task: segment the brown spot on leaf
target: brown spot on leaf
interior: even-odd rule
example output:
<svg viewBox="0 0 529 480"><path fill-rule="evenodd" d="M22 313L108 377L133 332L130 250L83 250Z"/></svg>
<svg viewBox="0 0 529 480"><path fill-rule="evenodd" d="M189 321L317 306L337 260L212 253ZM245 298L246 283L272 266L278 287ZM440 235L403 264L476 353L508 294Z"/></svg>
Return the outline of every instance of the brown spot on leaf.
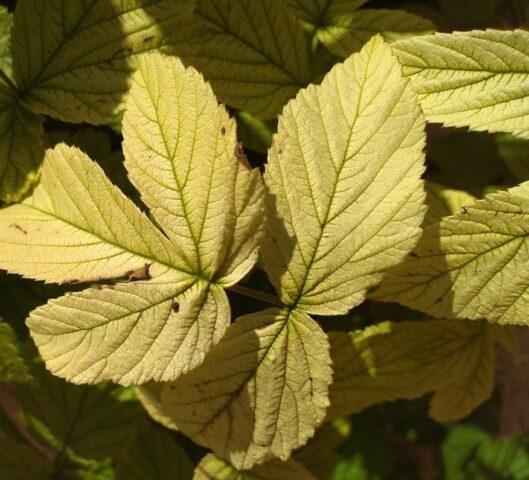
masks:
<svg viewBox="0 0 529 480"><path fill-rule="evenodd" d="M126 273L127 279L129 281L145 280L149 280L151 277L149 272L151 264L145 264L142 268L135 271L130 271Z"/></svg>
<svg viewBox="0 0 529 480"><path fill-rule="evenodd" d="M27 235L28 232L27 231L17 224L12 224L11 227L12 227Z"/></svg>
<svg viewBox="0 0 529 480"><path fill-rule="evenodd" d="M221 135L223 135L223 137L226 133L226 129L223 125L223 127L221 127Z"/></svg>
<svg viewBox="0 0 529 480"><path fill-rule="evenodd" d="M235 154L239 161L246 169L251 170L251 166L244 151L242 144L238 142L235 150Z"/></svg>
<svg viewBox="0 0 529 480"><path fill-rule="evenodd" d="M152 35L150 36L144 37L143 40L144 43L147 43L153 40L154 38L154 36Z"/></svg>
<svg viewBox="0 0 529 480"><path fill-rule="evenodd" d="M172 306L172 308L173 312L178 313L179 313L180 309L180 306L178 302L174 302Z"/></svg>

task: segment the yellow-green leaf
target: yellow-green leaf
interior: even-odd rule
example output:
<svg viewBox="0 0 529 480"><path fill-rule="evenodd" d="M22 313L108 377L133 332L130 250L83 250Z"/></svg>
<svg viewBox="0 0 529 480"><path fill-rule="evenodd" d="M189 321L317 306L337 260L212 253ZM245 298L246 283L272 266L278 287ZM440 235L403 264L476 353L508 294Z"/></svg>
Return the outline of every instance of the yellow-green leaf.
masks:
<svg viewBox="0 0 529 480"><path fill-rule="evenodd" d="M412 254L405 261L390 272L387 278L374 293L374 298L386 301L395 301L437 317L478 319L483 318L501 324L515 324L528 325L529 289L529 182L525 182L516 188L491 194L471 205L464 207L460 213L443 219L440 223L427 227L419 244Z"/></svg>
<svg viewBox="0 0 529 480"><path fill-rule="evenodd" d="M149 382L149 383L136 387L136 394L138 399L151 418L165 427L171 430L177 430L176 426L170 417L166 412L161 402L161 396L164 385L163 383Z"/></svg>
<svg viewBox="0 0 529 480"><path fill-rule="evenodd" d="M194 68L185 69L179 60L155 52L140 59L127 106L123 128L126 165L132 180L152 214L173 243L179 247L190 270L199 276L234 284L251 269L257 259L257 250L263 235L263 190L258 172L249 170L238 157L235 122L217 102L211 88Z"/></svg>
<svg viewBox="0 0 529 480"><path fill-rule="evenodd" d="M285 462L278 460L272 460L262 465L257 466L250 470L242 471L238 470L229 463L213 454L207 454L196 467L193 479L196 480L315 480L315 477L300 464L291 458Z"/></svg>
<svg viewBox="0 0 529 480"><path fill-rule="evenodd" d="M317 30L318 37L325 46L333 53L344 58L361 49L364 44L376 34L380 34L388 43L420 35L432 34L436 29L435 25L429 20L408 12L399 10L372 9L364 9L353 13L333 18L323 27Z"/></svg>
<svg viewBox="0 0 529 480"><path fill-rule="evenodd" d="M197 6L193 31L185 46L190 48L185 51L180 45L173 51L199 70L210 81L217 96L224 102L235 108L246 110L261 118L268 119L275 118L282 108L309 80L309 62L307 44L302 31L297 22L286 9L283 0L201 0Z"/></svg>
<svg viewBox="0 0 529 480"><path fill-rule="evenodd" d="M333 332L329 335L335 380L329 391L331 403L327 418L336 418L357 412L377 403L399 399L413 399L434 391L430 404L430 416L440 421L459 419L465 416L490 397L494 385L495 347L492 327L483 322L474 322L443 320L430 320L417 322L385 322L358 332L349 333Z"/></svg>
<svg viewBox="0 0 529 480"><path fill-rule="evenodd" d="M83 282L122 277L141 269L147 264L157 264L185 268L184 262L176 256L175 249L136 206L109 182L100 167L76 148L59 145L55 149L47 151L43 165L41 179L33 194L21 203L0 210L0 267L14 273L49 282Z"/></svg>
<svg viewBox="0 0 529 480"><path fill-rule="evenodd" d="M22 0L17 3L14 19L13 42L14 76L25 97L25 101L32 111L49 115L67 122L109 123L122 110L124 97L129 88L129 77L135 66L136 56L140 53L155 49L171 41L170 36L176 33L190 15L195 1L179 0L132 0L125 2L117 0L70 0L66 3L61 0Z"/></svg>
<svg viewBox="0 0 529 480"><path fill-rule="evenodd" d="M402 78L397 60L392 56L390 47L376 36L364 49L333 69L325 78L320 86L310 86L288 104L279 120L279 128L270 152L265 178L271 194L269 200L270 232L263 249L264 264L270 278L285 304L294 305L308 312L325 315L342 314L364 300L367 289L381 281L385 270L399 263L416 244L424 214L424 190L421 175L424 169L424 120L409 81Z"/></svg>
<svg viewBox="0 0 529 480"><path fill-rule="evenodd" d="M331 19L339 15L348 14L354 11L367 2L369 0L287 0L288 6L298 18L313 25L318 26L326 24Z"/></svg>
<svg viewBox="0 0 529 480"><path fill-rule="evenodd" d="M487 31L456 32L452 34L439 34L414 38L396 43L395 50L403 66L403 73L411 78L418 95L427 120L451 126L467 126L474 130L497 132L506 132L529 138L529 32L521 30L509 31L485 30Z"/></svg>
<svg viewBox="0 0 529 480"><path fill-rule="evenodd" d="M96 383L107 379L123 385L140 384L149 381L169 381L201 364L208 349L220 340L226 329L230 319L229 303L223 290L219 286L196 283L191 286L178 284L179 279L170 273L151 280L85 290L53 300L32 312L27 322L34 340L49 370L53 373L74 383Z"/></svg>
<svg viewBox="0 0 529 480"><path fill-rule="evenodd" d="M228 459L237 469L249 469L275 456L287 461L293 449L302 445L313 435L315 427L323 420L328 403L327 392L331 377L327 338L316 322L301 312L276 309L269 310L242 317L229 328L224 338L210 353L203 364L166 387L162 394L162 403L178 428L196 442L210 448L219 456Z"/></svg>
<svg viewBox="0 0 529 480"><path fill-rule="evenodd" d="M428 208L424 223L425 226L439 222L443 218L458 213L464 207L473 204L477 199L466 191L449 188L433 182L426 182L426 203Z"/></svg>
<svg viewBox="0 0 529 480"><path fill-rule="evenodd" d="M44 154L44 148L42 142L42 124L41 119L19 104L18 93L0 79L0 200L7 203L19 201L28 190L37 177Z"/></svg>

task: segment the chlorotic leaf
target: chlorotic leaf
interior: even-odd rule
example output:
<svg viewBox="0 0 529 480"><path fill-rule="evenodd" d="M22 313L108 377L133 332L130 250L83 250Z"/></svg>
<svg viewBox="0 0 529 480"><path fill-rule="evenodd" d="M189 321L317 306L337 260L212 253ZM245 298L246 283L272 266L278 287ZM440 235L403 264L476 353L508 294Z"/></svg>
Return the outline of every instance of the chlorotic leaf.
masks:
<svg viewBox="0 0 529 480"><path fill-rule="evenodd" d="M42 120L19 104L18 93L0 79L0 200L7 203L19 201L28 190L36 179L44 154L44 148L42 142Z"/></svg>
<svg viewBox="0 0 529 480"><path fill-rule="evenodd" d="M375 37L364 49L333 69L319 86L310 86L288 104L279 120L279 128L270 152L265 178L271 194L269 204L270 234L263 246L264 267L285 305L294 305L305 311L322 315L343 314L363 301L367 290L381 280L385 270L399 263L416 244L424 214L424 190L421 175L423 171L424 120L409 82L402 78L400 68L389 47L380 37Z"/></svg>
<svg viewBox="0 0 529 480"><path fill-rule="evenodd" d="M517 187L491 194L471 205L464 207L461 213L445 218L439 223L427 227L419 244L412 254L401 264L390 272L387 278L373 294L373 298L385 301L394 301L437 317L478 319L483 318L501 324L528 324L527 313L529 306L529 272L526 265L529 259L529 181Z"/></svg>
<svg viewBox="0 0 529 480"><path fill-rule="evenodd" d="M333 17L345 14L349 14L365 4L369 0L287 0L288 6L298 18L312 25L318 26L327 24Z"/></svg>
<svg viewBox="0 0 529 480"><path fill-rule="evenodd" d="M162 425L166 428L172 430L177 430L176 426L165 410L161 401L161 396L164 385L163 383L149 382L136 388L136 394L138 399L151 418Z"/></svg>
<svg viewBox="0 0 529 480"><path fill-rule="evenodd" d="M131 178L154 217L172 241L181 248L189 269L200 276L230 283L237 282L257 261L257 251L263 235L264 192L258 172L249 170L238 157L235 121L229 117L224 107L218 105L212 90L199 73L192 68L185 69L180 60L153 53L140 59L127 106L123 128L126 165Z"/></svg>
<svg viewBox="0 0 529 480"><path fill-rule="evenodd" d="M43 164L40 182L31 196L19 204L0 210L0 267L9 271L36 279L51 282L83 282L122 277L155 263L185 269L185 264L174 254L176 250L137 207L110 183L99 166L77 149L60 144L53 150L48 150Z"/></svg>
<svg viewBox="0 0 529 480"><path fill-rule="evenodd" d="M11 39L11 30L13 21L12 16L6 8L0 5L0 70L9 77L12 75L12 63L10 39Z"/></svg>
<svg viewBox="0 0 529 480"><path fill-rule="evenodd" d="M49 115L67 122L109 123L122 109L124 97L129 88L129 78L138 54L155 49L170 41L169 37L190 15L195 2L180 0L134 0L125 2L116 0L69 0L66 4L60 0L21 0L17 5L14 17L13 43L14 75L18 85L24 93L27 105L35 112Z"/></svg>
<svg viewBox="0 0 529 480"><path fill-rule="evenodd" d="M465 416L490 397L494 383L495 357L494 337L490 326L483 322L474 322L443 320L429 320L416 322L382 323L362 331L350 333L333 332L329 335L335 378L329 392L331 403L327 418L336 418L357 412L377 403L399 399L415 399L429 392L435 392L430 404L430 416L440 421L459 419Z"/></svg>
<svg viewBox="0 0 529 480"><path fill-rule="evenodd" d="M398 10L372 9L363 9L348 15L344 15L333 18L323 27L317 30L318 37L325 46L334 54L345 58L351 54L360 50L364 44L376 34L380 34L387 42L393 42L415 36L435 33L436 27L431 21L414 14Z"/></svg>
<svg viewBox="0 0 529 480"><path fill-rule="evenodd" d="M26 382L31 380L31 376L28 367L25 362L15 334L11 327L0 318L0 381L9 382Z"/></svg>
<svg viewBox="0 0 529 480"><path fill-rule="evenodd" d="M53 465L32 448L27 445L11 440L0 433L0 478L12 480L48 480L53 477Z"/></svg>
<svg viewBox="0 0 529 480"><path fill-rule="evenodd" d="M529 36L529 32L521 30L509 31L486 30L485 31L458 32L451 34L438 34L414 38L396 43L394 47L402 65L404 74L410 77L417 92L427 121L443 123L448 126L467 126L474 130L512 133L521 137L529 138Z"/></svg>
<svg viewBox="0 0 529 480"><path fill-rule="evenodd" d="M199 70L211 83L216 94L222 101L235 108L245 110L263 119L274 119L282 108L309 80L309 61L307 44L302 31L296 20L289 15L282 0L201 0L197 6L194 29L185 45L191 45L190 51L182 50L180 45L174 52Z"/></svg>
<svg viewBox="0 0 529 480"><path fill-rule="evenodd" d="M286 461L294 449L304 444L324 417L328 405L327 391L331 376L327 339L317 323L301 312L276 309L269 310L242 317L229 328L225 336L207 357L203 364L167 386L162 393L162 403L178 428L196 442L210 448L218 455L229 460L237 469L249 469L275 456Z"/></svg>
<svg viewBox="0 0 529 480"><path fill-rule="evenodd" d="M458 213L466 206L473 204L477 200L474 196L462 190L452 189L433 182L426 182L426 203L428 208L424 223L425 226L439 222L443 218Z"/></svg>
<svg viewBox="0 0 529 480"><path fill-rule="evenodd" d="M230 309L224 290L218 286L198 283L183 285L169 273L147 282L140 281L87 290L62 297L32 312L27 322L34 340L49 370L53 373L74 383L96 383L107 379L123 385L140 384L151 380L158 381L171 380L200 364L209 348L220 340L228 325L230 317Z"/></svg>
<svg viewBox="0 0 529 480"><path fill-rule="evenodd" d="M141 417L141 409L135 401L123 397L123 389L109 384L95 387L79 386L73 385L51 375L41 365L36 365L31 371L36 380L34 384L18 385L16 389L16 395L22 418L34 434L57 452L67 451L86 458L103 459L116 454L122 450L124 444L134 432Z"/></svg>
<svg viewBox="0 0 529 480"><path fill-rule="evenodd" d="M238 470L229 463L213 454L208 454L200 461L195 470L193 480L293 480L315 480L315 477L299 463L292 459L283 462L279 460L272 460L262 465L257 466L250 470L242 471Z"/></svg>
<svg viewBox="0 0 529 480"><path fill-rule="evenodd" d="M178 444L168 432L162 429L147 425L142 425L138 431L135 439L129 445L125 452L117 461L117 478L129 480L160 480L164 479L191 480L193 476L193 465L183 449Z"/></svg>

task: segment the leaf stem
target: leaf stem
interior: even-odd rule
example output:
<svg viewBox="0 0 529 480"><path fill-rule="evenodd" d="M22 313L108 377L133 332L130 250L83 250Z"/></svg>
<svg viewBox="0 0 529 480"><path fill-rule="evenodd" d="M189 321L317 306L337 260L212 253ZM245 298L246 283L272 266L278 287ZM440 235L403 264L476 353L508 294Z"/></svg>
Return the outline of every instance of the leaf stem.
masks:
<svg viewBox="0 0 529 480"><path fill-rule="evenodd" d="M259 300L263 302L282 307L284 307L284 305L279 298L273 295L263 292L246 287L241 285L234 285L226 289L244 296Z"/></svg>

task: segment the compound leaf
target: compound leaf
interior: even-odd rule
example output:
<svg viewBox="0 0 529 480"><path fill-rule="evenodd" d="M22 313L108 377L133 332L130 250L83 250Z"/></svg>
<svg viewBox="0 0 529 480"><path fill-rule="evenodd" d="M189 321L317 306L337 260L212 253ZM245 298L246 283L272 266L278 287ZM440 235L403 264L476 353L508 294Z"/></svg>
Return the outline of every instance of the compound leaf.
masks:
<svg viewBox="0 0 529 480"><path fill-rule="evenodd" d="M393 42L415 36L431 34L436 30L435 25L429 20L405 11L380 9L363 9L348 15L344 15L333 18L323 27L317 30L318 37L325 46L333 53L344 58L361 49L364 44L376 34L380 34L387 42Z"/></svg>
<svg viewBox="0 0 529 480"><path fill-rule="evenodd" d="M493 329L484 322L474 322L443 320L429 320L416 322L385 322L358 332L349 333L333 332L329 336L335 377L329 393L331 401L328 418L336 418L357 412L377 403L399 399L415 399L429 392L435 392L430 404L430 415L440 421L459 419L465 416L490 397L494 385L495 349Z"/></svg>
<svg viewBox="0 0 529 480"><path fill-rule="evenodd" d="M179 284L172 273L168 273L150 281L125 283L96 289L90 289L54 300L32 312L27 323L49 371L74 383L96 383L107 379L123 385L140 384L151 380L168 381L200 364L209 348L220 340L226 329L230 318L230 308L223 288L205 283Z"/></svg>
<svg viewBox="0 0 529 480"><path fill-rule="evenodd" d="M509 31L486 30L485 31L458 32L451 34L438 34L414 38L396 43L394 47L402 65L404 74L410 77L417 92L427 120L451 126L466 126L478 131L506 132L529 138L529 32L521 30Z"/></svg>
<svg viewBox="0 0 529 480"><path fill-rule="evenodd" d="M392 56L390 47L377 36L360 52L334 68L325 78L320 86L310 86L288 104L279 120L279 128L270 152L265 179L271 193L269 204L270 232L263 249L264 266L285 305L294 305L307 312L325 315L342 314L363 301L367 289L379 282L385 270L399 263L416 244L424 214L424 190L421 175L423 171L424 121L410 83L402 78L397 60Z"/></svg>
<svg viewBox="0 0 529 480"><path fill-rule="evenodd" d="M142 198L159 224L175 245L181 248L189 269L199 276L233 284L247 273L257 260L257 250L263 235L263 190L258 172L250 170L238 157L235 121L229 117L224 107L218 104L211 88L194 68L186 69L179 60L156 53L152 53L140 59L127 106L123 128L126 165L132 181L141 193Z"/></svg>
<svg viewBox="0 0 529 480"><path fill-rule="evenodd" d="M345 14L349 14L360 7L369 0L287 0L288 6L298 18L312 25L317 26L325 25L334 17Z"/></svg>
<svg viewBox="0 0 529 480"><path fill-rule="evenodd" d="M44 149L42 141L42 122L40 118L29 111L19 103L18 93L0 79L0 200L7 203L19 201L28 190L37 177L40 165L44 155Z"/></svg>
<svg viewBox="0 0 529 480"><path fill-rule="evenodd" d="M0 266L14 273L49 282L83 282L122 277L143 268L148 264L185 267L182 261L176 257L174 248L137 207L108 181L101 168L78 149L59 144L55 149L46 151L40 182L31 196L19 204L0 210Z"/></svg>
<svg viewBox="0 0 529 480"><path fill-rule="evenodd" d="M117 478L131 480L160 480L164 479L185 480L191 480L193 476L193 465L183 449L178 444L168 432L162 429L147 425L142 425L138 430L136 437L117 462Z"/></svg>
<svg viewBox="0 0 529 480"><path fill-rule="evenodd" d="M527 268L529 257L529 181L517 187L488 195L484 199L463 208L462 212L444 219L439 223L427 227L420 242L414 251L404 262L389 273L388 277L373 294L374 299L398 302L437 317L478 319L483 318L501 324L528 324L527 315L529 304L529 272Z"/></svg>
<svg viewBox="0 0 529 480"><path fill-rule="evenodd" d="M294 449L304 444L324 417L328 405L327 392L331 377L327 338L316 322L301 312L276 309L268 310L242 317L230 327L221 342L213 349L202 365L168 385L162 393L162 403L178 428L196 442L209 447L219 456L228 459L237 469L249 469L274 456L286 461Z"/></svg>
<svg viewBox="0 0 529 480"><path fill-rule="evenodd" d="M275 118L285 103L309 82L309 61L307 44L302 31L295 19L290 16L285 8L283 0L203 0L197 4L194 27L187 44L191 46L189 51L182 50L180 46L176 48L175 53L194 66L210 81L217 96L232 107L245 110L263 119Z"/></svg>
<svg viewBox="0 0 529 480"><path fill-rule="evenodd" d="M116 0L70 0L66 3L61 0L21 0L17 5L14 17L13 44L14 74L17 84L24 93L26 102L32 111L49 115L64 121L98 124L111 122L123 108L124 97L129 88L129 77L135 66L136 56L141 53L158 48L169 41L170 33L177 31L190 15L194 5L194 1L176 0L133 0L125 2Z"/></svg>
<svg viewBox="0 0 529 480"><path fill-rule="evenodd" d="M315 480L315 477L299 463L292 459L285 462L278 460L272 460L262 465L257 466L250 470L240 471L224 460L213 454L207 454L200 462L195 469L194 480L289 480L293 479L300 480Z"/></svg>

